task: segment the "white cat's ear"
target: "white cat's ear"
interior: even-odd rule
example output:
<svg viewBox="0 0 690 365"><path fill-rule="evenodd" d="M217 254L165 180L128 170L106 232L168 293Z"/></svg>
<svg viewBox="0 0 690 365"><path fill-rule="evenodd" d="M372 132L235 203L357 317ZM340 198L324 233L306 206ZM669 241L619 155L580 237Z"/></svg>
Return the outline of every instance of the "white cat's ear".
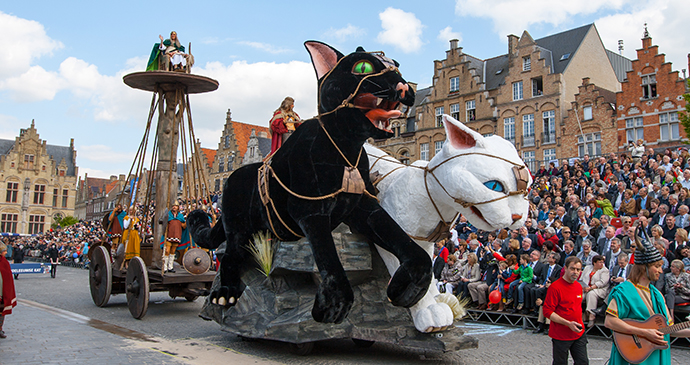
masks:
<svg viewBox="0 0 690 365"><path fill-rule="evenodd" d="M318 41L308 41L304 43L306 48L310 55L316 73L319 80L333 68L335 67L339 59L343 57L343 54L326 44Z"/></svg>
<svg viewBox="0 0 690 365"><path fill-rule="evenodd" d="M482 135L467 127L463 124L450 116L444 114L442 117L447 136L446 143L447 144L456 149L465 149L475 147L475 146L484 148L484 138Z"/></svg>

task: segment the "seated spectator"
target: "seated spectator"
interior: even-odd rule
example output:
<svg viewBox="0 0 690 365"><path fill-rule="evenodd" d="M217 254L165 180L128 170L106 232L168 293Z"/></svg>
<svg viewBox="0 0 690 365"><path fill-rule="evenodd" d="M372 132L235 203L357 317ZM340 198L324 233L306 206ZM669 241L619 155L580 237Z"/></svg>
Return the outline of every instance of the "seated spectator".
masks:
<svg viewBox="0 0 690 365"><path fill-rule="evenodd" d="M625 217L621 217L621 219L622 227L615 230L615 236L619 236L627 234L627 230L632 226L632 218L629 216L623 216Z"/></svg>
<svg viewBox="0 0 690 365"><path fill-rule="evenodd" d="M618 212L620 216L632 216L636 215L638 211L636 202L633 198L632 190L629 189L625 189L621 203Z"/></svg>
<svg viewBox="0 0 690 365"><path fill-rule="evenodd" d="M593 199L592 199L587 202L589 213L589 217L591 218L595 218L599 219L603 213L603 210L597 205L597 201Z"/></svg>
<svg viewBox="0 0 690 365"><path fill-rule="evenodd" d="M546 240L550 240L555 245L559 244L558 243L559 239L554 228L552 227L547 227L544 231L542 236L542 233L537 233L537 246L540 250Z"/></svg>
<svg viewBox="0 0 690 365"><path fill-rule="evenodd" d="M592 259L599 254L591 249L592 245L590 241L583 241L582 247L582 251L576 255L582 261L583 265L587 266L588 265L592 265Z"/></svg>
<svg viewBox="0 0 690 365"><path fill-rule="evenodd" d="M592 248L603 255L610 249L611 242L615 237L615 228L612 226L607 226L604 237L598 240L595 247Z"/></svg>
<svg viewBox="0 0 690 365"><path fill-rule="evenodd" d="M554 246L552 242L550 241L546 241L543 246L540 255L539 261L545 265L548 261L548 257L553 251L554 253Z"/></svg>
<svg viewBox="0 0 690 365"><path fill-rule="evenodd" d="M563 246L563 250L560 256L559 266L563 266L564 260L568 257L577 255L577 253L574 249L574 243L571 241L565 241Z"/></svg>
<svg viewBox="0 0 690 365"><path fill-rule="evenodd" d="M590 228L586 225L582 225L579 230L574 242L575 246L574 247L576 252L580 252L582 248L582 242L586 241L595 242L593 237L589 234Z"/></svg>
<svg viewBox="0 0 690 365"><path fill-rule="evenodd" d="M589 320L588 327L592 327L595 321L596 315L595 311L608 295L609 289L610 274L604 263L604 257L600 255L597 255L592 258L592 265L587 265L580 276L580 283L582 286L586 301L586 309L589 316Z"/></svg>
<svg viewBox="0 0 690 365"><path fill-rule="evenodd" d="M459 244L457 251L454 252L454 257L455 255L461 265L464 264L467 260L467 256L469 252L467 248L468 246L466 242L467 241L461 240L460 239Z"/></svg>
<svg viewBox="0 0 690 365"><path fill-rule="evenodd" d="M605 266L608 268L612 268L616 266L618 262L618 258L623 252L621 248L621 241L615 236L611 241L610 251L609 249L604 256L605 258Z"/></svg>
<svg viewBox="0 0 690 365"><path fill-rule="evenodd" d="M456 286L458 294L465 298L471 299L468 286L471 283L479 281L481 277L477 255L471 251L468 255L467 263L463 266L461 271L462 273L460 278Z"/></svg>
<svg viewBox="0 0 690 365"><path fill-rule="evenodd" d="M669 243L669 250L676 256L674 257L680 258L680 250L685 247L688 247L689 244L688 239L688 234L687 230L682 228L678 228L674 237L674 241Z"/></svg>
<svg viewBox="0 0 690 365"><path fill-rule="evenodd" d="M608 216L611 217L615 217L616 215L612 205L610 201L606 197L604 193L600 192L599 193L596 201L598 207L602 208L603 214Z"/></svg>
<svg viewBox="0 0 690 365"><path fill-rule="evenodd" d="M441 275L441 280L437 284L439 292L443 293L445 292L452 293L457 286L460 280L462 273L462 267L457 259L454 255L450 255Z"/></svg>
<svg viewBox="0 0 690 365"><path fill-rule="evenodd" d="M660 228L664 228L661 236L669 242L673 240L676 232L677 228L675 224L676 221L674 216L670 213L668 213L665 218L665 224Z"/></svg>
<svg viewBox="0 0 690 365"><path fill-rule="evenodd" d="M675 304L687 302L690 302L690 275L685 271L683 262L679 260L673 260L671 263L671 272L665 275L665 298L667 306L669 310L670 317L674 319L674 310Z"/></svg>
<svg viewBox="0 0 690 365"><path fill-rule="evenodd" d="M617 265L612 267L610 271L610 285L609 289L614 287L627 280L631 267L628 263L628 255L623 251L618 257Z"/></svg>
<svg viewBox="0 0 690 365"><path fill-rule="evenodd" d="M526 285L532 282L533 277L533 273L532 269L529 265L529 255L525 254L521 254L519 261L519 266L517 271L519 278L510 284L508 292L506 306L510 305L514 300L513 298L517 295L518 304L513 311L514 313L523 309L524 305L524 289Z"/></svg>
<svg viewBox="0 0 690 365"><path fill-rule="evenodd" d="M505 252L501 252L502 255L506 258L510 255L515 255L517 258L517 255L520 249L520 245L518 240L516 239L511 239L509 242L509 248Z"/></svg>
<svg viewBox="0 0 690 365"><path fill-rule="evenodd" d="M498 264L499 260L504 260L495 250L496 248L500 249L501 244L501 240L498 239L494 241L494 249L492 249L488 246L485 247L485 254L482 259L488 261L486 266L487 266L479 281L468 284L468 289L474 305L476 305L478 310L486 310L488 305L487 298L487 293L497 280L499 271Z"/></svg>

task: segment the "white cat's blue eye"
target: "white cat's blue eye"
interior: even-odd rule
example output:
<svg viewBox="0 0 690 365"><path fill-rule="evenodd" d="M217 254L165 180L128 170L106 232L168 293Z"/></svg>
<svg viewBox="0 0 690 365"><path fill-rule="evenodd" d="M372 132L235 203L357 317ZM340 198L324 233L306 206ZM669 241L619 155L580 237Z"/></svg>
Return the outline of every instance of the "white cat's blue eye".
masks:
<svg viewBox="0 0 690 365"><path fill-rule="evenodd" d="M484 183L484 184L488 189L499 192L504 192L504 187L502 183L498 181L495 180L491 180Z"/></svg>

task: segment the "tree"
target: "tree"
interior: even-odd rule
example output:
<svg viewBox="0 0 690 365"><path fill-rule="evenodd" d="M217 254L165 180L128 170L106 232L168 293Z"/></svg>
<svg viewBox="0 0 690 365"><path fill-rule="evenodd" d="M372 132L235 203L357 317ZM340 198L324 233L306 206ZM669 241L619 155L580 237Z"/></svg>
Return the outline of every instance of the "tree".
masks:
<svg viewBox="0 0 690 365"><path fill-rule="evenodd" d="M689 139L690 137L690 93L684 93L683 97L686 103L685 108L685 112L679 112L679 119L680 123L685 131ZM690 80L686 80L688 86L685 90L690 89ZM690 143L689 141L685 141L686 144Z"/></svg>
<svg viewBox="0 0 690 365"><path fill-rule="evenodd" d="M56 217L55 217L51 226L54 229L58 227L59 225L62 229L63 228L73 225L79 222L79 220L72 216L58 217L60 216Z"/></svg>

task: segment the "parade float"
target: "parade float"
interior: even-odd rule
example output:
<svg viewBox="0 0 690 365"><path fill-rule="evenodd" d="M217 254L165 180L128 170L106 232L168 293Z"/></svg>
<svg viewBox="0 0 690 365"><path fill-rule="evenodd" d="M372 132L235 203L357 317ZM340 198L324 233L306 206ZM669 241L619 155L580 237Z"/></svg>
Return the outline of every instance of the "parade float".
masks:
<svg viewBox="0 0 690 365"><path fill-rule="evenodd" d="M192 242L182 242L178 247L178 260L169 263L173 270L165 273L160 239L165 234L169 207L181 200L184 204L210 194L206 185L207 178L194 132L189 95L215 91L219 85L217 81L207 77L190 73L194 58L179 44L176 34L171 46L168 40L157 43L146 71L133 73L124 76L124 83L133 88L153 93L143 136L125 184L130 194L121 194L117 201L119 205L130 207L139 201L141 208L140 250L136 256L128 258L125 266L126 243L120 244L113 254L108 237L104 237L101 242L90 250L89 280L91 296L95 304L100 307L106 306L111 295L126 294L129 311L134 318L141 319L147 312L150 292L167 291L171 297L183 297L189 301L208 294L216 272L211 270L212 258L207 250L195 248ZM109 232L113 224L109 211L103 218L102 226ZM180 180L178 176L178 150L183 161ZM176 63L184 62L184 67L176 67ZM151 226L152 232L147 233L146 226ZM170 49L176 54L169 57ZM158 113L157 124L153 119ZM186 209L191 210L191 203Z"/></svg>

